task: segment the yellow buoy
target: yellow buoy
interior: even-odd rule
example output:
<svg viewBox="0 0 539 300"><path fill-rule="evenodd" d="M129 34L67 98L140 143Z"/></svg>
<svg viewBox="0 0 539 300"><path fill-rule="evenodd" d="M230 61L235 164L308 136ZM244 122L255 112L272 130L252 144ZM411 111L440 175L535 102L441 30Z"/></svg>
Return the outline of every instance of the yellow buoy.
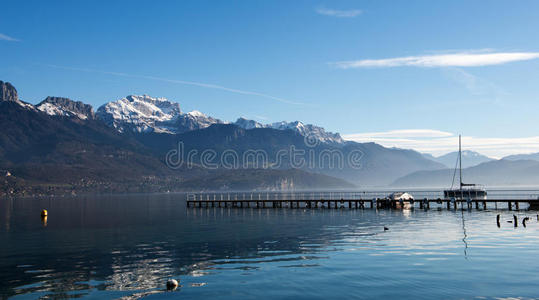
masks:
<svg viewBox="0 0 539 300"><path fill-rule="evenodd" d="M41 217L49 216L48 215L48 211L44 209L41 211Z"/></svg>

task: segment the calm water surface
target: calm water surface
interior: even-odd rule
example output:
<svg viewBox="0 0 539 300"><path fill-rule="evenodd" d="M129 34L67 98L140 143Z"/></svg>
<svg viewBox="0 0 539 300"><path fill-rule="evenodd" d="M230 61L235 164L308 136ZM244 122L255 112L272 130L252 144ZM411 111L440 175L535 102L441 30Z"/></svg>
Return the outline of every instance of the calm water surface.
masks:
<svg viewBox="0 0 539 300"><path fill-rule="evenodd" d="M89 298L144 298L294 299L373 298L424 299L454 299L539 298L539 226L535 212L486 211L408 210L390 210L218 209L187 209L182 195L131 195L127 196L0 200L0 297L19 299L84 297ZM531 217L526 228L508 223L513 214ZM167 278L180 278L181 287L171 292L164 291ZM39 215L41 208L49 209L47 223L43 223ZM501 229L496 224L497 213L502 214Z"/></svg>

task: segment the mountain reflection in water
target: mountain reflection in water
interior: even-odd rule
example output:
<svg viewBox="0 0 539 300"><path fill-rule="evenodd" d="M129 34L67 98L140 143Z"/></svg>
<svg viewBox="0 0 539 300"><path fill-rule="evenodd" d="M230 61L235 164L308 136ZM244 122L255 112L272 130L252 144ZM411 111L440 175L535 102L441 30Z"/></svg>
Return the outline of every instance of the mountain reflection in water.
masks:
<svg viewBox="0 0 539 300"><path fill-rule="evenodd" d="M341 297L354 298L438 298L451 299L481 297L533 297L539 294L534 278L539 250L539 224L534 216L526 226L515 228L507 222L515 212L521 220L525 215L536 216L533 212L485 211L412 210L236 209L215 208L207 209L186 209L183 195L125 195L77 198L0 200L0 295L33 298L45 296L57 297L126 298L163 298L190 297L232 299L245 298L250 299L297 298L304 299ZM180 279L180 287L172 292L166 292L165 283L168 278ZM49 212L46 227L40 219L39 212L46 207ZM496 216L502 214L502 227L496 227Z"/></svg>

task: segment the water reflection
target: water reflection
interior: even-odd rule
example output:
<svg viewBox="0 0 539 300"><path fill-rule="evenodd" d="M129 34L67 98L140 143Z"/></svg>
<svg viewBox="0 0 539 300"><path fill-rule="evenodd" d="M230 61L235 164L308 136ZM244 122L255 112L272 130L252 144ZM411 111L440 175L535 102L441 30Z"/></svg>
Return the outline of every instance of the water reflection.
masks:
<svg viewBox="0 0 539 300"><path fill-rule="evenodd" d="M505 211L390 210L260 209L186 209L182 197L177 195L134 196L62 199L24 199L1 201L0 240L1 269L0 290L2 296L18 295L33 298L45 296L60 297L153 298L189 296L228 298L276 298L284 295L307 299L327 297L334 295L375 298L401 295L404 291L409 299L429 295L435 298L469 298L473 296L530 296L536 292L533 280L536 266L535 258L539 251L539 223L530 221L527 227L514 228L504 221L500 229L495 225L496 214L500 213L502 221L512 218L512 213ZM168 278L181 279L179 290L167 293L165 285ZM503 289L496 283L501 280L515 283L515 272L519 274L518 289ZM51 216L44 222L37 217L42 207L47 207ZM495 271L497 276L480 278L479 274ZM479 280L484 288L479 288L473 283ZM521 219L527 212L518 212ZM429 285L419 284L429 279Z"/></svg>
<svg viewBox="0 0 539 300"><path fill-rule="evenodd" d="M468 244L466 240L467 236L465 222L464 212L462 209L461 212L462 224L463 236L462 240L464 244L464 256L467 260L467 254Z"/></svg>

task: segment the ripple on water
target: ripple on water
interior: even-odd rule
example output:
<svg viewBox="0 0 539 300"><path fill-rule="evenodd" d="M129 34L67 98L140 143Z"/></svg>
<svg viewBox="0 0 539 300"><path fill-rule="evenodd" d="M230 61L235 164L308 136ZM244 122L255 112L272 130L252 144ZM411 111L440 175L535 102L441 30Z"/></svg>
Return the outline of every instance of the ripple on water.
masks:
<svg viewBox="0 0 539 300"><path fill-rule="evenodd" d="M64 222L60 224L51 221L46 228L25 214L11 216L10 221L17 230L16 234L9 231L0 236L0 243L11 247L5 252L0 252L0 267L10 272L0 274L2 295L19 295L29 298L49 297L56 298L79 297L135 299L145 297L152 298L185 297L189 298L256 299L292 298L305 299L322 298L329 299L336 295L348 298L470 299L476 296L487 298L530 298L537 295L535 276L539 263L539 224L535 218L529 221L526 228L507 223L516 214L520 222L525 215L533 217L536 213L499 211L470 211L423 210L403 211L253 210L222 209L186 211L182 202L128 199L130 206L121 205L115 210L108 199L100 205L70 203L70 209L63 211L61 204L53 210ZM181 279L181 287L173 292L166 292L165 282L171 278ZM494 218L501 213L502 225L498 228ZM107 214L101 214L101 205L108 208ZM383 232L383 226L390 227L389 231ZM86 222L81 223L81 214Z"/></svg>

